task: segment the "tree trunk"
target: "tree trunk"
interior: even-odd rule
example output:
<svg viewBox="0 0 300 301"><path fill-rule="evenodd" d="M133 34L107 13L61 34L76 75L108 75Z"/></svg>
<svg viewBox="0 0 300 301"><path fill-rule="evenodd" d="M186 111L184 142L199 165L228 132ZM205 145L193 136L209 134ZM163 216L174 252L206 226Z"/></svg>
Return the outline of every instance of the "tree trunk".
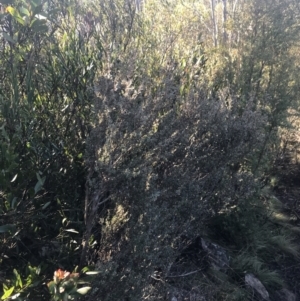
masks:
<svg viewBox="0 0 300 301"><path fill-rule="evenodd" d="M227 42L228 37L226 29L227 23L227 0L222 0L223 2L223 44L226 44Z"/></svg>
<svg viewBox="0 0 300 301"><path fill-rule="evenodd" d="M215 13L215 0L211 0L211 15L213 26L213 38L214 46L217 47L218 45L218 36L217 23Z"/></svg>

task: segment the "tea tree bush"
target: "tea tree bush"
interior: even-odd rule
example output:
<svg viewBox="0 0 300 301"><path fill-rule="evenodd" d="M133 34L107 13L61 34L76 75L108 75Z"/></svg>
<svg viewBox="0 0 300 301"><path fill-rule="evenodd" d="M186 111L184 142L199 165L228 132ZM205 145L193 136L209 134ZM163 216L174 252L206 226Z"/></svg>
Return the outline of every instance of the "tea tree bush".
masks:
<svg viewBox="0 0 300 301"><path fill-rule="evenodd" d="M184 246L184 236L192 240L206 235L234 248L232 252L238 259L233 266L235 276L228 276L234 291L245 268L260 274L268 286L284 282L271 269L270 252L297 257L297 252L287 223L281 224L273 220L272 192L265 196L261 186L267 185L279 146L278 130L288 125L287 113L290 108L297 110L299 95L297 72L299 26L298 19L299 7L292 1L223 1L219 3L203 1L165 1L149 0L137 7L135 1L29 1L11 1L2 1L0 20L1 31L0 62L0 200L1 280L4 284L3 300L18 292L18 299L43 299L77 297L78 283L66 271L79 270L88 264L101 270L96 294L92 289L92 297L100 300L147 299L157 300L173 286L192 287L192 282L171 280L175 262ZM221 287L212 298L224 298L232 293ZM210 280L204 283L208 291L216 285ZM247 293L240 286L237 295L246 297ZM159 272L160 280L152 283L154 273ZM60 276L51 282L54 271ZM194 280L200 282L201 275L196 274ZM51 283L49 292L44 283ZM264 239L270 231L269 240Z"/></svg>

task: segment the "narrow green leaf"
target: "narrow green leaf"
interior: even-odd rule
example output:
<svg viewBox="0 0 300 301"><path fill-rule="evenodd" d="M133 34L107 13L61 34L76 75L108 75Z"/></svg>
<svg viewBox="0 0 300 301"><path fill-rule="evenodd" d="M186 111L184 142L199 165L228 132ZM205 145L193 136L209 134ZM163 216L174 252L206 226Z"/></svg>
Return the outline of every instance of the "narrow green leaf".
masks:
<svg viewBox="0 0 300 301"><path fill-rule="evenodd" d="M38 181L42 183L42 178L41 180L40 173L38 171L36 174Z"/></svg>
<svg viewBox="0 0 300 301"><path fill-rule="evenodd" d="M25 23L25 22L22 18L19 12L14 8L10 6L9 5L6 9L7 12L18 22L22 25L26 24Z"/></svg>
<svg viewBox="0 0 300 301"><path fill-rule="evenodd" d="M36 274L39 275L41 271L41 266L38 266L36 269Z"/></svg>
<svg viewBox="0 0 300 301"><path fill-rule="evenodd" d="M15 287L14 286L12 287L6 291L4 291L6 292L2 295L1 300L5 300L6 298L10 297L13 292Z"/></svg>
<svg viewBox="0 0 300 301"><path fill-rule="evenodd" d="M39 183L40 182L42 186L45 182L46 178L46 176L45 176L41 178L39 171L38 173L37 171L36 175Z"/></svg>
<svg viewBox="0 0 300 301"><path fill-rule="evenodd" d="M85 272L89 271L89 267L86 267L82 268L81 272L83 273L87 273Z"/></svg>
<svg viewBox="0 0 300 301"><path fill-rule="evenodd" d="M46 178L46 176L42 177L41 181L42 179L42 184L44 185Z"/></svg>
<svg viewBox="0 0 300 301"><path fill-rule="evenodd" d="M50 201L48 202L47 203L43 205L42 210L46 209L51 203Z"/></svg>
<svg viewBox="0 0 300 301"><path fill-rule="evenodd" d="M19 199L16 197L14 197L11 203L11 208L14 209L17 201Z"/></svg>
<svg viewBox="0 0 300 301"><path fill-rule="evenodd" d="M15 275L18 279L19 274L17 270L15 269L13 269L14 276Z"/></svg>
<svg viewBox="0 0 300 301"><path fill-rule="evenodd" d="M16 269L13 269L13 272L16 278L16 280L17 280L15 285L20 287L21 289L23 286L23 285L20 274L18 272Z"/></svg>
<svg viewBox="0 0 300 301"><path fill-rule="evenodd" d="M39 181L38 181L35 186L34 189L35 194L36 194L41 190L42 186L41 182Z"/></svg>

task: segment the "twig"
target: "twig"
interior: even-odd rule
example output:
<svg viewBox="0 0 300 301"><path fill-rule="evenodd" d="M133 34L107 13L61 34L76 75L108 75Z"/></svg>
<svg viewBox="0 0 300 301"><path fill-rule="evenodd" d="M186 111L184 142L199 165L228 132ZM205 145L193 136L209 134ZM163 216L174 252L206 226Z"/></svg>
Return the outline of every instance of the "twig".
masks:
<svg viewBox="0 0 300 301"><path fill-rule="evenodd" d="M174 276L167 276L167 278L175 278L188 276L196 273L202 270L200 269L197 270L183 274Z"/></svg>

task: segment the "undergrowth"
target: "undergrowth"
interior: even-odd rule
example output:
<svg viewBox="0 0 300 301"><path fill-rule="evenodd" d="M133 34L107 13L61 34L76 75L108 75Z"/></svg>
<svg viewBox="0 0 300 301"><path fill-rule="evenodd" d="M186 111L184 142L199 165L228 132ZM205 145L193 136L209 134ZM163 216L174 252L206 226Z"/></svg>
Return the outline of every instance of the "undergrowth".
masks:
<svg viewBox="0 0 300 301"><path fill-rule="evenodd" d="M0 91L0 221L1 281L5 290L1 299L20 298L17 300L79 298L79 293L86 292L91 279L85 282L80 276L96 268L100 273L86 300L157 300L183 294L197 300L252 300L252 293L245 285L244 276L251 272L271 291L288 285L282 273L282 265L288 260L299 262L299 253L295 238L300 232L274 194L279 178L272 170L285 148L283 133L291 127L290 112L297 112L299 97L298 68L299 9L295 1L238 1L212 2L208 7L207 2L147 0L136 7L136 1L46 1L33 0L26 3L12 0L1 4ZM226 272L213 270L195 243L203 237L215 241L226 249L232 260ZM187 241L193 242L195 258L182 263L181 257Z"/></svg>

